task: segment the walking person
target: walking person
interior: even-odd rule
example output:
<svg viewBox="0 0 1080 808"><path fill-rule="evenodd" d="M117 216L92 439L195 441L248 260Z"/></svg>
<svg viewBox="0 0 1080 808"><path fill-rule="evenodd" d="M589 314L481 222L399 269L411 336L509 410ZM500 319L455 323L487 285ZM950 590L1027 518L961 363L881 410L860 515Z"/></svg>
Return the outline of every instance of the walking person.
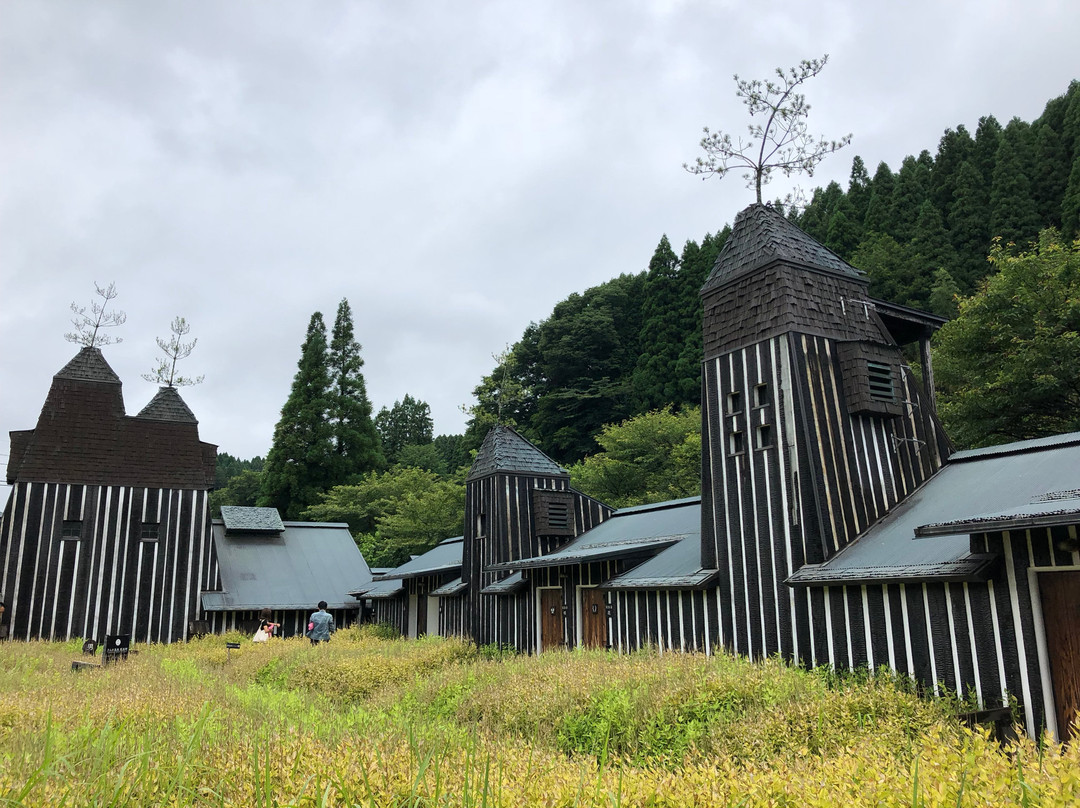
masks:
<svg viewBox="0 0 1080 808"><path fill-rule="evenodd" d="M326 611L327 601L319 601L318 610L310 615L306 635L310 640L312 645L316 645L322 642L327 642L336 630L333 616Z"/></svg>

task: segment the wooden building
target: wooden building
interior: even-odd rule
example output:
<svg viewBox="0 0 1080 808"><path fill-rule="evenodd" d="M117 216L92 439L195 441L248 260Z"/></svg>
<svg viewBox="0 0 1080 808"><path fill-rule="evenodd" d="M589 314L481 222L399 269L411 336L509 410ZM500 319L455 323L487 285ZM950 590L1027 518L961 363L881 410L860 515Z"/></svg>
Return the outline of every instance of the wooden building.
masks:
<svg viewBox="0 0 1080 808"><path fill-rule="evenodd" d="M461 580L463 536L445 540L431 550L383 574L368 584L353 588L350 594L370 604L372 621L394 626L403 636L415 637L427 634L446 636L464 636L464 585Z"/></svg>
<svg viewBox="0 0 1080 808"><path fill-rule="evenodd" d="M370 583L372 575L346 524L282 521L276 508L222 506L222 517L212 521L213 540L217 555L216 588L202 591L201 600L208 631L214 633L235 629L254 633L261 609L269 608L284 637L303 634L310 616L324 600L339 629L358 621L361 606L349 593L358 583Z"/></svg>
<svg viewBox="0 0 1080 808"><path fill-rule="evenodd" d="M501 644L532 652L541 650L541 617L555 607L561 615L564 605L557 570L540 569L527 578L494 565L550 554L608 518L613 509L569 487L569 474L510 427L499 425L488 432L466 479L465 532L463 537L461 579L464 585L465 633L479 644Z"/></svg>
<svg viewBox="0 0 1080 808"><path fill-rule="evenodd" d="M198 422L174 388L164 387L137 416L126 416L120 381L97 348L84 348L54 377L35 429L12 432L6 481L13 486L0 523L0 560L10 636L23 639L101 638L108 633L129 633L137 641L167 642L185 637L189 621L200 617L199 590L213 587L217 560L211 537L207 497L215 478L216 446L199 441Z"/></svg>

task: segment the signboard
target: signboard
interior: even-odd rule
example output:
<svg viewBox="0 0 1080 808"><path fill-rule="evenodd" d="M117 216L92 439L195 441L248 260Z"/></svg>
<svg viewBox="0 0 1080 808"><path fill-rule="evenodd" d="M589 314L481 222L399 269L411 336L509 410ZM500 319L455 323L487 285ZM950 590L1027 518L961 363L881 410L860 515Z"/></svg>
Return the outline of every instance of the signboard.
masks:
<svg viewBox="0 0 1080 808"><path fill-rule="evenodd" d="M102 664L106 665L112 662L127 659L129 653L130 643L130 635L107 635L104 644L102 652Z"/></svg>

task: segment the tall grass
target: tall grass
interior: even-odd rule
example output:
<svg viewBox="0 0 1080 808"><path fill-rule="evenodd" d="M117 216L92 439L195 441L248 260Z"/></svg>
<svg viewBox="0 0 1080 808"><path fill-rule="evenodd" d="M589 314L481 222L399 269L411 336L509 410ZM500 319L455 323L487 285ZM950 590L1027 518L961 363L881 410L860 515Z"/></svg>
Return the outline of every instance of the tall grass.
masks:
<svg viewBox="0 0 1080 808"><path fill-rule="evenodd" d="M0 652L0 806L468 806L905 805L1080 805L1080 748L1022 738L1007 748L957 725L944 702L925 701L889 676L835 677L793 669L775 660L757 664L730 657L570 652L531 658L488 654L461 642L435 638L413 641L387 639L352 629L315 648L298 638L259 645L247 642L226 657L223 637L209 637L182 645L138 647L138 656L107 669L72 672L69 663L80 656L80 643L3 643Z"/></svg>

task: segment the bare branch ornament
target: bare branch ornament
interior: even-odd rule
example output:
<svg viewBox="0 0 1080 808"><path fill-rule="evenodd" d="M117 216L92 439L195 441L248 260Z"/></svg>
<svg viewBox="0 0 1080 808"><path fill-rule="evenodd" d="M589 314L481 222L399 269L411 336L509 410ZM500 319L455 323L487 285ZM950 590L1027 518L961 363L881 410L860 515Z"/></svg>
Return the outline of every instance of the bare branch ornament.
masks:
<svg viewBox="0 0 1080 808"><path fill-rule="evenodd" d="M120 326L126 321L126 314L120 310L108 311L110 302L118 296L114 281L104 288L95 282L95 292L103 300L100 304L92 300L89 307L91 313L87 314L87 307L81 307L72 301L70 308L74 315L72 319L75 331L64 334L64 338L68 341L92 348L104 345L121 343L122 338L102 333L102 329Z"/></svg>
<svg viewBox="0 0 1080 808"><path fill-rule="evenodd" d="M748 124L749 141L739 137L737 145L729 134L704 128L704 137L699 141L706 157L697 157L693 164L683 163L684 169L705 179L711 176L723 177L732 169L742 169L748 188L755 188L758 204L762 202L762 186L777 169L787 176L797 173L805 173L810 176L824 157L849 144L852 137L851 133L835 141L813 136L808 133L806 120L810 107L803 95L795 90L803 83L821 72L828 60L827 54L820 59L802 60L797 67L775 69L777 80L744 80L735 75L736 96L742 99L752 118L764 115L764 123Z"/></svg>
<svg viewBox="0 0 1080 808"><path fill-rule="evenodd" d="M171 335L168 339L157 337L156 342L164 356L159 359L157 365L150 373L141 375L145 380L169 387L180 387L201 384L205 376L187 377L177 375L176 370L177 361L189 357L197 343L197 338L187 343L180 340L190 332L190 326L183 317L177 316L170 325Z"/></svg>

